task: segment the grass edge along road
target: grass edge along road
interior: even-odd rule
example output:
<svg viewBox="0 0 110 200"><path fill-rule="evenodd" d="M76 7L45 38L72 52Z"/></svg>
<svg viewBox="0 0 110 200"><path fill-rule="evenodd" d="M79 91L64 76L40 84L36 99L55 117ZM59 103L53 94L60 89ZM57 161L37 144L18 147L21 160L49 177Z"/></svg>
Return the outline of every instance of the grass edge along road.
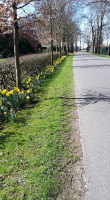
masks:
<svg viewBox="0 0 110 200"><path fill-rule="evenodd" d="M101 57L110 58L110 55L103 54L99 54L91 53L89 51L89 54Z"/></svg>
<svg viewBox="0 0 110 200"><path fill-rule="evenodd" d="M0 195L2 200L9 199L35 199L52 200L56 198L62 188L61 184L63 171L65 171L67 166L68 156L72 163L78 160L77 155L72 155L69 143L70 134L70 111L72 106L74 106L74 100L70 98L69 100L65 99L68 97L73 97L73 71L72 64L73 56L69 56L63 61L55 72L53 76L46 80L43 84L36 98L39 99L37 103L30 106L24 110L17 113L17 121L6 125L2 130L0 134L0 182L1 190Z"/></svg>

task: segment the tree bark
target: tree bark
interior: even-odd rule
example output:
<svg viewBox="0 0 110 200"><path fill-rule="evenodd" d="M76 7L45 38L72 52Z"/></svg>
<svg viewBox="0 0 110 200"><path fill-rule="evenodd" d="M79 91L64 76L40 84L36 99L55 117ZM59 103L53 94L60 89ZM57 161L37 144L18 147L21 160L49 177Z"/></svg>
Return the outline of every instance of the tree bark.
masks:
<svg viewBox="0 0 110 200"><path fill-rule="evenodd" d="M71 53L73 53L73 43L71 43Z"/></svg>
<svg viewBox="0 0 110 200"><path fill-rule="evenodd" d="M91 21L92 31L92 38L93 50L93 54L95 51L94 52L95 45L95 40L94 27L93 28L92 23Z"/></svg>
<svg viewBox="0 0 110 200"><path fill-rule="evenodd" d="M108 51L108 55L110 55L110 46L109 44Z"/></svg>
<svg viewBox="0 0 110 200"><path fill-rule="evenodd" d="M67 46L68 56L69 54L69 43Z"/></svg>
<svg viewBox="0 0 110 200"><path fill-rule="evenodd" d="M51 40L51 65L53 65L53 40Z"/></svg>
<svg viewBox="0 0 110 200"><path fill-rule="evenodd" d="M93 53L95 53L95 38L93 38Z"/></svg>
<svg viewBox="0 0 110 200"><path fill-rule="evenodd" d="M78 49L77 44L77 39L76 37L75 46L75 51L77 52Z"/></svg>
<svg viewBox="0 0 110 200"><path fill-rule="evenodd" d="M58 52L58 48L56 44L56 52Z"/></svg>
<svg viewBox="0 0 110 200"><path fill-rule="evenodd" d="M62 56L61 43L61 38L60 41L59 47L60 59Z"/></svg>
<svg viewBox="0 0 110 200"><path fill-rule="evenodd" d="M15 1L13 4L13 8L14 20L13 18L14 22L13 28L14 36L14 49L15 63L16 77L16 87L20 88L21 86L21 73L19 61L19 48L18 39L19 41L18 32L18 28L17 13L17 9Z"/></svg>

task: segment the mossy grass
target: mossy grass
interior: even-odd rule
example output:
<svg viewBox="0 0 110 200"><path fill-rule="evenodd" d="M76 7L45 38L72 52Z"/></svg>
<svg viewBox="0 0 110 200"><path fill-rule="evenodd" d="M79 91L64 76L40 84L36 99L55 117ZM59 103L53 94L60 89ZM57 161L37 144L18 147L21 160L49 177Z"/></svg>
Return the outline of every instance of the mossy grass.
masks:
<svg viewBox="0 0 110 200"><path fill-rule="evenodd" d="M12 122L5 125L1 131L0 136L0 184L1 188L0 195L0 199L5 200L13 199L20 200L24 199L31 200L54 200L61 189L61 175L67 164L67 158L68 158L75 162L75 155L72 155L69 143L70 133L70 111L72 106L74 106L73 81L73 73L72 64L73 56L71 55L64 60L58 67L55 71L53 75L45 80L36 96L36 103L35 103L21 111L17 112L17 118L16 122Z"/></svg>

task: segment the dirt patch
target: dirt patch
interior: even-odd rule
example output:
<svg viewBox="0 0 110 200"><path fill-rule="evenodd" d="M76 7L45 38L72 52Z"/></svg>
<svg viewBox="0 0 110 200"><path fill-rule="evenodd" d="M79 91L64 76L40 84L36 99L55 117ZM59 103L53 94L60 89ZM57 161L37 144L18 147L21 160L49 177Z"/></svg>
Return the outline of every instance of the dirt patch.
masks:
<svg viewBox="0 0 110 200"><path fill-rule="evenodd" d="M62 192L57 196L56 200L84 200L85 198L86 189L85 182L85 176L83 162L83 156L82 149L80 141L79 125L78 121L78 117L77 108L74 102L74 105L71 110L71 118L70 127L71 125L70 137L69 141L71 149L71 152L72 158L69 154L69 158L66 164L65 170L66 171L62 172L62 181L63 185Z"/></svg>

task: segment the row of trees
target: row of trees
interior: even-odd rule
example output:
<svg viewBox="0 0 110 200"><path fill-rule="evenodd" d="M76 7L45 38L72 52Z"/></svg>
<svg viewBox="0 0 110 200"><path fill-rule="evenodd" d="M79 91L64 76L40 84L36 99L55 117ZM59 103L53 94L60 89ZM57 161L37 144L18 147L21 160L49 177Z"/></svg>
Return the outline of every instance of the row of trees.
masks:
<svg viewBox="0 0 110 200"><path fill-rule="evenodd" d="M110 16L110 1L106 0L88 0L86 3L86 7L87 5L89 10L88 15L85 16L87 20L88 26L88 31L86 33L86 37L88 45L91 43L92 43L93 51L93 53L101 53L101 48L103 45L104 40L107 43L104 45L108 46L110 45L109 42L110 36L109 38L110 32L110 20L109 22ZM109 51L108 53L110 53Z"/></svg>
<svg viewBox="0 0 110 200"><path fill-rule="evenodd" d="M76 32L78 32L78 29L75 23L72 19L73 17L73 13L72 9L74 5L72 0L58 0L60 1L54 0L43 0L39 5L40 18L40 22L38 23L37 24L39 34L43 41L43 42L50 43L51 45L51 62L53 65L53 46L57 46L56 47L57 50L59 47L60 56L61 58L61 53L62 49L68 53L71 46L71 50L73 50L73 45Z"/></svg>
<svg viewBox="0 0 110 200"><path fill-rule="evenodd" d="M73 16L74 2L76 1L70 0L32 0L2 0L0 6L0 27L2 31L3 32L7 33L8 32L13 31L14 37L14 52L15 58L16 80L16 86L19 87L21 86L21 72L19 62L19 43L18 45L19 37L19 28L26 29L34 30L36 33L36 37L40 36L39 37L43 42L51 45L51 64L53 64L53 46L56 46L56 49L59 48L60 56L61 57L62 48L65 52L69 52L69 48L73 49L74 38L77 36L78 29L77 26L73 20ZM30 12L29 10L30 7Z"/></svg>

